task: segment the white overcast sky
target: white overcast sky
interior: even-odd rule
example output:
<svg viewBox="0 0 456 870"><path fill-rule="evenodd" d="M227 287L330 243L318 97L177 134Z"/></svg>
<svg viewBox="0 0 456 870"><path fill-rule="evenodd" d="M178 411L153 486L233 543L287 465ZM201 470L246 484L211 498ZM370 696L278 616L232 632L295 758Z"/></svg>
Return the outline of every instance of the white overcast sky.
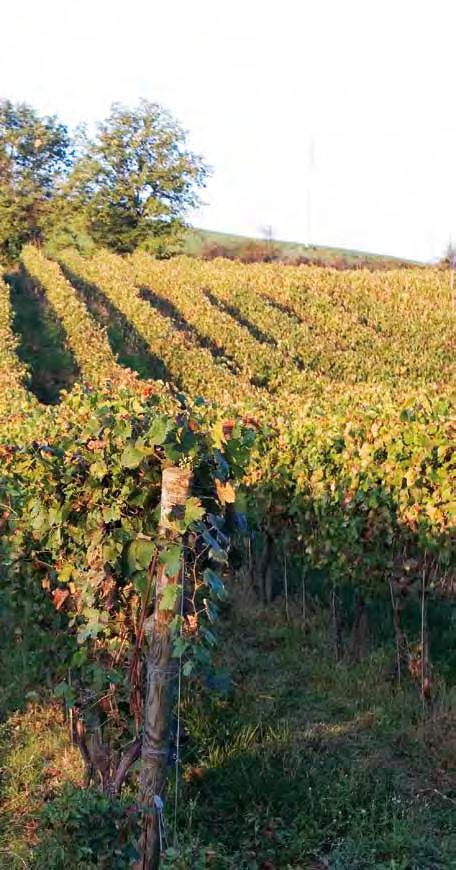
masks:
<svg viewBox="0 0 456 870"><path fill-rule="evenodd" d="M141 96L165 105L189 132L190 143L213 166L213 175L204 195L205 205L192 218L198 226L254 235L268 223L277 237L424 259L440 256L450 236L456 239L456 0L213 0L0 0L0 96L32 103L40 112L57 113L70 125L103 118L114 100L133 105Z"/></svg>

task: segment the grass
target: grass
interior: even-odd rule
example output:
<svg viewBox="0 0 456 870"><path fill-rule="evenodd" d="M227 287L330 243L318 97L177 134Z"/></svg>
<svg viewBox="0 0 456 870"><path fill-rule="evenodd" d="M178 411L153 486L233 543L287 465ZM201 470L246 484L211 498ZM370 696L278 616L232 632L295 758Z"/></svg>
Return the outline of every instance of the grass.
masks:
<svg viewBox="0 0 456 870"><path fill-rule="evenodd" d="M217 858L215 866L234 868L266 867L289 868L329 867L334 868L439 868L456 866L456 840L451 834L451 818L456 821L456 797L454 777L456 742L450 735L455 721L451 698L442 691L440 703L424 723L416 690L411 685L398 692L391 680L390 650L376 649L360 664L343 663L335 667L328 653L326 634L320 630L305 637L300 629L280 626L272 611L263 611L247 620L237 620L235 634L224 638L225 661L236 682L231 697L215 699L210 693L187 701L187 720L197 748L193 764L184 769L184 806L194 803L192 830L200 851L209 849Z"/></svg>
<svg viewBox="0 0 456 870"><path fill-rule="evenodd" d="M44 705L29 701L25 710L14 713L0 726L0 764L2 772L1 788L0 835L0 867L10 868L29 866L31 850L38 844L40 836L38 816L43 806L55 798L65 784L72 782L77 785L82 785L82 773L79 753L71 748L60 708L50 702Z"/></svg>
<svg viewBox="0 0 456 870"><path fill-rule="evenodd" d="M304 633L296 615L287 626L282 603L268 607L233 608L220 625L219 677L187 685L182 713L189 740L185 743L179 788L177 849L170 848L164 866L179 869L224 868L231 870L303 870L385 868L397 870L437 870L456 867L456 735L455 695L435 673L438 690L432 710L423 713L416 688L406 680L399 691L394 683L394 654L389 644L373 646L362 662L334 664L328 642L326 618L322 608L314 608L308 632ZM70 745L60 711L45 696L40 703L24 698L18 710L5 717L0 733L1 795L4 819L0 832L0 868L37 867L58 870L67 867L129 867L124 847L113 850L109 845L123 828L120 817L95 793L80 791L81 765ZM173 818L172 781L168 803L168 830L172 841Z"/></svg>

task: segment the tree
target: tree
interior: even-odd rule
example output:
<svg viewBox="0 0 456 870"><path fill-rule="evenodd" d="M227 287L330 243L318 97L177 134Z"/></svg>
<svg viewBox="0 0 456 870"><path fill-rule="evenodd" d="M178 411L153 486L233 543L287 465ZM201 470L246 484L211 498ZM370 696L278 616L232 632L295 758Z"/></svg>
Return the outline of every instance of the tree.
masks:
<svg viewBox="0 0 456 870"><path fill-rule="evenodd" d="M197 190L204 185L208 170L201 157L187 149L185 131L161 105L142 100L137 108L130 109L114 103L108 118L98 125L95 138L91 141L87 138L81 157L76 162L69 183L69 196L75 205L84 209L90 234L96 242L120 252L129 252L140 245L159 248L182 230L186 212L198 203Z"/></svg>
<svg viewBox="0 0 456 870"><path fill-rule="evenodd" d="M67 128L55 117L41 117L27 104L14 104L8 100L0 100L0 256L8 261L17 257L23 244L30 241L42 241L50 216L53 199L66 177L72 161L71 144Z"/></svg>

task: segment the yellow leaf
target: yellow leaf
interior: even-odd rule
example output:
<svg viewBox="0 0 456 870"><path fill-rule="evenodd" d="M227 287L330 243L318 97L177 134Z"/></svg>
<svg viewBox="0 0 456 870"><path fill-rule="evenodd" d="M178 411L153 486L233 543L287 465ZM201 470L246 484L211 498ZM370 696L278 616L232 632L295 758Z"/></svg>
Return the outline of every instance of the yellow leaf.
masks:
<svg viewBox="0 0 456 870"><path fill-rule="evenodd" d="M219 499L222 504L230 504L234 503L236 498L234 486L229 482L223 483L217 480L216 481L216 486L217 494Z"/></svg>
<svg viewBox="0 0 456 870"><path fill-rule="evenodd" d="M226 442L226 438L224 432L223 422L219 421L212 427L211 434L213 439L214 445L217 449L223 449L223 447Z"/></svg>

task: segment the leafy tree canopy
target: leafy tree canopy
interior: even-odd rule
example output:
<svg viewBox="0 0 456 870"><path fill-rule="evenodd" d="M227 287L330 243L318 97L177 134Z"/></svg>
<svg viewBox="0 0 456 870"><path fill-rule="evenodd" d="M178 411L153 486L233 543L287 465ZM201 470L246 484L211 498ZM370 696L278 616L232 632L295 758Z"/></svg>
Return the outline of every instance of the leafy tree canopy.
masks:
<svg viewBox="0 0 456 870"><path fill-rule="evenodd" d="M93 141L86 140L80 159L76 162L69 184L71 198L86 212L90 234L97 243L121 252L129 252L141 245L157 244L156 240L175 235L182 227L185 213L198 203L197 190L204 184L208 170L201 157L191 152L186 146L186 134L169 113L157 104L142 100L137 108L131 110L115 103L107 120L99 124Z"/></svg>
<svg viewBox="0 0 456 870"><path fill-rule="evenodd" d="M0 104L0 258L7 262L17 258L23 245L28 242L45 242L53 250L69 244L87 249L91 241L120 252L129 252L140 246L165 254L172 250L183 227L186 212L198 203L198 191L205 183L208 169L201 157L187 148L185 131L161 105L143 100L133 109L114 104L107 119L98 125L92 138L82 129L77 138L70 137L67 127L55 117L40 117L31 106L3 100Z"/></svg>
<svg viewBox="0 0 456 870"><path fill-rule="evenodd" d="M0 100L0 255L8 260L17 256L23 244L29 241L39 241L43 238L49 218L53 200L67 175L72 163L71 141L67 128L55 117L40 117L33 108L25 104L14 104L8 100Z"/></svg>

